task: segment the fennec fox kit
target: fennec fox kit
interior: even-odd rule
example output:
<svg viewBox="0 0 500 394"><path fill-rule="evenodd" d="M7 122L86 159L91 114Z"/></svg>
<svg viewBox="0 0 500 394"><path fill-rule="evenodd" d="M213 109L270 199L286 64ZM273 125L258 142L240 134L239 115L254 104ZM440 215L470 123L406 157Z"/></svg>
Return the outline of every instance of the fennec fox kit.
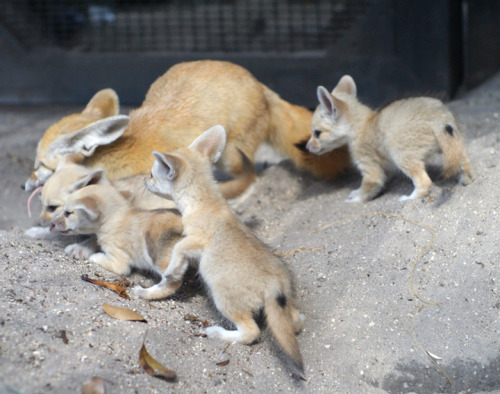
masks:
<svg viewBox="0 0 500 394"><path fill-rule="evenodd" d="M396 167L412 179L415 189L409 196L401 196L400 201L425 197L429 192L432 182L425 170L425 160L434 152L442 152L444 159L443 178L449 177L460 173L459 181L464 185L469 184L472 180L470 164L464 143L453 116L441 101L428 97L417 97L396 101L379 111L372 110L357 100L355 81L347 75L342 77L331 94L323 87L318 87L317 94L320 103L312 117L312 135L306 146L310 152L320 155L347 143L354 161L362 175L362 183L359 189L352 191L347 201L352 202L366 201L376 197L385 184L387 171Z"/></svg>
<svg viewBox="0 0 500 394"><path fill-rule="evenodd" d="M347 151L343 148L319 157L297 148L296 144L307 141L312 113L305 108L288 103L254 78L252 74L242 67L228 62L205 60L178 64L172 67L152 84L142 105L127 116L119 114L118 96L111 88L97 92L82 112L67 116L47 129L38 144L34 171L24 185L25 191L31 191L46 181L55 170L62 153L82 153L82 164L92 169L103 168L110 180L149 174L154 160L150 153L155 149L165 152L188 146L204 130L218 123L222 123L227 130L227 144L218 164L219 169L233 176L232 180L220 184L225 198L233 198L244 192L256 178L255 170L253 165L255 152L261 143L268 140L279 151L292 159L298 168L307 170L320 178L331 178L343 172L351 164Z"/></svg>
<svg viewBox="0 0 500 394"><path fill-rule="evenodd" d="M183 230L181 217L178 212L171 210L145 210L134 208L125 196L108 183L99 181L104 175L103 170L95 170L87 176L95 179L86 183L90 185L79 189L70 194L64 206L64 212L53 220L52 224L55 230L64 234L96 234L101 251L93 254L89 257L89 261L99 264L104 268L119 275L128 275L133 267L153 271L161 275L168 265L174 244L181 239Z"/></svg>
<svg viewBox="0 0 500 394"><path fill-rule="evenodd" d="M89 185L89 182L110 183L106 177L98 177L88 176L94 171L75 163L80 161L72 155L65 155L59 164L54 175L48 179L41 192L41 212L35 226L26 231L26 235L35 238L51 239L57 237L57 233L51 224L54 219L63 213L65 203L70 194L77 190ZM146 209L164 209L176 207L173 202L156 196L143 187L143 175L129 178L121 179L111 183L115 188L129 199L135 207ZM87 258L96 251L97 246L93 237L82 242L70 244L65 249L66 254L79 259Z"/></svg>
<svg viewBox="0 0 500 394"><path fill-rule="evenodd" d="M227 330L218 326L207 327L206 332L210 338L218 338L231 342L250 344L258 337L260 330L253 316L263 309L270 329L299 372L303 375L303 362L295 335L301 330L301 320L294 303L291 275L280 260L267 249L237 218L220 192L210 170L210 162L215 162L223 151L226 140L225 129L221 126L215 126L198 137L189 147L166 154L152 152L156 158L147 187L153 192L163 196L172 196L181 211L185 237L174 248L171 261L160 283L147 289L137 286L134 290L137 295L148 300L166 297L174 293L181 285L183 276L188 266L188 260L193 259L199 262L199 273L206 284L218 310L236 325L236 330Z"/></svg>

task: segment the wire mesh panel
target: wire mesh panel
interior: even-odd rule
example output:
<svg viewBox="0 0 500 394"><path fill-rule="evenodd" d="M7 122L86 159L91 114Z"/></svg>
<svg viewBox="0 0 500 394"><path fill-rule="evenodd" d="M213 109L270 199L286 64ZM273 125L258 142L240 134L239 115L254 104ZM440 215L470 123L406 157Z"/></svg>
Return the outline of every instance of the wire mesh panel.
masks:
<svg viewBox="0 0 500 394"><path fill-rule="evenodd" d="M27 49L52 46L92 52L261 52L285 53L323 50L343 37L358 16L364 13L373 0L205 0L92 0L3 0L0 4L0 21Z"/></svg>

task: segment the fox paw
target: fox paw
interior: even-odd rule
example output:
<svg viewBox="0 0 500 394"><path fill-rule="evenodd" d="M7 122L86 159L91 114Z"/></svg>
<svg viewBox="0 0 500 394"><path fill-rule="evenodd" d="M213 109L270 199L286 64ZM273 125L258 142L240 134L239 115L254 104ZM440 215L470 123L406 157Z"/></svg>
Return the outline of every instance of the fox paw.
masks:
<svg viewBox="0 0 500 394"><path fill-rule="evenodd" d="M139 298L143 298L147 291L148 290L139 285L137 285L133 287L132 291L132 295Z"/></svg>
<svg viewBox="0 0 500 394"><path fill-rule="evenodd" d="M94 249L82 244L78 243L74 243L69 245L64 249L66 254L71 257L77 259L88 259L95 251Z"/></svg>
<svg viewBox="0 0 500 394"><path fill-rule="evenodd" d="M226 331L225 329L219 326L211 326L206 328L205 327L205 332L207 336L207 337L212 338L225 339L225 335Z"/></svg>
<svg viewBox="0 0 500 394"><path fill-rule="evenodd" d="M44 239L48 240L56 238L58 235L58 233L54 233L50 232L50 227L45 227L35 226L25 231L25 235L26 235L31 238L38 239Z"/></svg>
<svg viewBox="0 0 500 394"><path fill-rule="evenodd" d="M349 203L356 203L361 202L361 196L360 189L355 189L350 192L349 196L345 201Z"/></svg>

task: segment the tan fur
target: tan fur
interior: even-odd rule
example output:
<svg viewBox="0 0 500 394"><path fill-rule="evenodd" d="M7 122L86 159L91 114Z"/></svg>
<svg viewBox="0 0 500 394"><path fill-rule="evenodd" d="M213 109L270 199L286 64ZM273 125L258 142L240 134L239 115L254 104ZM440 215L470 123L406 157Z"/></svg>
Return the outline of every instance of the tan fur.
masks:
<svg viewBox="0 0 500 394"><path fill-rule="evenodd" d="M183 276L191 259L198 261L199 273L206 284L218 310L236 325L237 330L229 331L217 326L206 328L208 337L220 338L230 342L236 341L247 345L255 341L260 331L252 316L263 308L270 328L279 343L294 363L299 372L303 373L303 363L295 335L301 328L300 317L295 307L291 276L282 262L240 222L220 192L211 173L211 162L216 161L225 146L225 131L220 125L207 131L195 140L189 148L180 149L165 155L155 152L156 159L148 185L151 191L163 196L172 196L182 214L185 238L175 246L171 262L160 283L146 290L139 286L134 289L136 294L147 299L163 298L172 294L181 286Z"/></svg>
<svg viewBox="0 0 500 394"><path fill-rule="evenodd" d="M37 221L37 226L31 228L26 231L27 235L33 238L53 238L49 227L53 219L61 214L68 196L73 192L72 188L76 182L80 181L87 177L92 173L91 169L74 163L79 161L78 158L71 155L65 155L60 162L56 171L47 181L42 189L41 198L41 212ZM136 176L117 180L111 183L119 192L127 195L127 199L137 208L152 210L153 209L167 209L176 208L173 202L157 196L147 190L144 185L144 176ZM67 254L75 258L88 258L93 251L92 249L87 250L78 244L72 244L65 249ZM101 177L98 182L105 183L111 182L106 177ZM78 187L80 188L88 185L83 183Z"/></svg>
<svg viewBox="0 0 500 394"><path fill-rule="evenodd" d="M320 154L347 143L354 161L361 172L363 177L361 187L350 194L348 202L365 201L373 198L380 192L386 181L387 172L396 167L412 179L415 189L411 195L401 197L400 201L427 196L432 182L425 170L425 160L435 152L442 152L444 159L443 177L449 177L460 173L460 182L465 185L472 181L470 163L462 137L452 114L440 100L427 97L419 97L396 101L378 112L372 110L358 101L356 97L356 85L350 76L344 76L331 94L323 87L318 87L318 97L320 103L312 118L312 135L306 147L309 151Z"/></svg>
<svg viewBox="0 0 500 394"><path fill-rule="evenodd" d="M220 169L233 175L234 179L221 185L223 194L226 198L233 198L242 193L255 179L253 164L255 152L261 143L268 140L279 150L292 159L299 168L307 170L319 177L330 178L342 172L350 165L347 151L344 147L319 158L296 147L307 140L312 113L304 108L288 103L256 80L248 71L237 65L227 62L203 60L175 65L153 83L141 107L131 112L128 125L120 138L87 153L82 164L91 168L103 168L110 179L114 180L139 174L149 174L153 161L151 153L154 149L166 152L188 146L204 130L216 124L223 124L228 133L227 146L218 165ZM109 89L98 93L100 100L93 98L82 114L75 114L63 119L49 128L39 143L35 165L36 170L26 182L25 190L32 190L44 181L56 167L60 156L52 148L60 142L59 136L66 136L84 126L90 127L94 121L117 115L118 101L114 92ZM250 165L246 164L241 152L248 158ZM108 104L115 99L116 105Z"/></svg>
<svg viewBox="0 0 500 394"><path fill-rule="evenodd" d="M64 234L96 234L101 251L93 254L88 258L91 262L96 263L110 271L120 275L128 275L133 267L140 269L153 271L161 275L168 266L173 248L176 242L182 238L182 221L179 214L171 210L143 210L135 208L110 184L93 184L77 190L68 197L64 207L64 212L53 220L52 224L55 230Z"/></svg>

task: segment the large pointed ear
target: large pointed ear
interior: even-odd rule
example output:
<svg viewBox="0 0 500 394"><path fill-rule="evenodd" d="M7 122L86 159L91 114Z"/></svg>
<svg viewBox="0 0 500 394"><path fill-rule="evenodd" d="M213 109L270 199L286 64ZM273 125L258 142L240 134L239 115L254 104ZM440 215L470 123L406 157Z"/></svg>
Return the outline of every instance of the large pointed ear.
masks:
<svg viewBox="0 0 500 394"><path fill-rule="evenodd" d="M69 153L71 154L67 154L63 155L56 169L56 173L58 171L62 168L68 165L81 163L85 157L83 154L79 153Z"/></svg>
<svg viewBox="0 0 500 394"><path fill-rule="evenodd" d="M88 157L92 155L97 147L109 144L113 142L122 136L129 122L130 118L125 115L118 115L96 121L81 129L67 135L64 135L55 140L49 147L48 154L80 153Z"/></svg>
<svg viewBox="0 0 500 394"><path fill-rule="evenodd" d="M164 154L157 151L153 151L152 153L156 159L153 165L153 172L155 176L161 179L166 179L170 181L174 180L177 175L178 171L179 164L177 158L173 156L168 154Z"/></svg>
<svg viewBox="0 0 500 394"><path fill-rule="evenodd" d="M97 197L93 196L88 196L76 201L74 208L75 209L84 211L90 219L92 221L96 221L99 217L100 212L98 208L100 203Z"/></svg>
<svg viewBox="0 0 500 394"><path fill-rule="evenodd" d="M352 77L348 75L344 75L339 81L337 85L332 92L332 95L335 95L335 93L344 93L354 97L356 97L357 92L357 88L355 83Z"/></svg>
<svg viewBox="0 0 500 394"><path fill-rule="evenodd" d="M226 142L226 132L223 126L217 125L207 130L193 141L189 148L195 149L202 154L209 158L212 163L215 163L220 157L225 146Z"/></svg>
<svg viewBox="0 0 500 394"><path fill-rule="evenodd" d="M68 190L69 194L73 192L84 187L95 184L102 184L109 183L105 175L104 170L98 169L91 172L74 183Z"/></svg>
<svg viewBox="0 0 500 394"><path fill-rule="evenodd" d="M320 104L322 110L327 114L332 117L334 117L335 111L335 106L332 98L330 94L326 88L322 86L318 86L317 91L317 97Z"/></svg>
<svg viewBox="0 0 500 394"><path fill-rule="evenodd" d="M102 119L108 117L118 115L119 111L119 101L118 97L116 93L113 89L107 89L101 90L95 94L89 102L86 107L82 113L95 115Z"/></svg>

